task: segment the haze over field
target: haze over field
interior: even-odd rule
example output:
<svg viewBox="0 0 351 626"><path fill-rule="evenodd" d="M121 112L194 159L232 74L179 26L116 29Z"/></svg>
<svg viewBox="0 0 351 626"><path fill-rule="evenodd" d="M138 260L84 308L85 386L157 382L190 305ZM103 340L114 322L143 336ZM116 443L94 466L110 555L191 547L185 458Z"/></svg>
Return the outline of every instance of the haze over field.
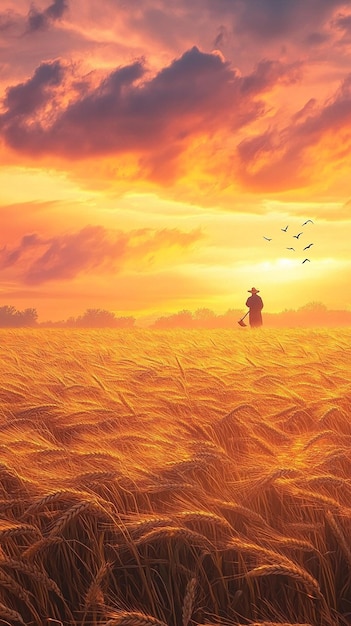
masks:
<svg viewBox="0 0 351 626"><path fill-rule="evenodd" d="M252 285L260 289L269 313L302 306L311 301L323 302L330 309L350 309L351 231L350 218L351 2L339 0L192 0L133 0L129 1L86 0L2 0L0 11L0 191L0 304L37 308L41 319L62 319L93 306L136 317L209 307L218 315L231 308L241 308ZM303 229L300 240L292 238Z"/></svg>

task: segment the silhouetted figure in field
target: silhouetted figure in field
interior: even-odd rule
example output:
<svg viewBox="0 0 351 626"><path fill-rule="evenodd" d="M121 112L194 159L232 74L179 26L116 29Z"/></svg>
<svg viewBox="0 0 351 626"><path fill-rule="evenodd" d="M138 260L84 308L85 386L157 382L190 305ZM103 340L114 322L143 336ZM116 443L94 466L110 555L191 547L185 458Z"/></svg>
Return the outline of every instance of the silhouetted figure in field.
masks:
<svg viewBox="0 0 351 626"><path fill-rule="evenodd" d="M263 325L261 311L263 307L263 302L260 296L256 295L260 292L254 286L251 290L247 290L252 294L246 301L246 306L249 307L249 323L251 328L255 327L259 327Z"/></svg>

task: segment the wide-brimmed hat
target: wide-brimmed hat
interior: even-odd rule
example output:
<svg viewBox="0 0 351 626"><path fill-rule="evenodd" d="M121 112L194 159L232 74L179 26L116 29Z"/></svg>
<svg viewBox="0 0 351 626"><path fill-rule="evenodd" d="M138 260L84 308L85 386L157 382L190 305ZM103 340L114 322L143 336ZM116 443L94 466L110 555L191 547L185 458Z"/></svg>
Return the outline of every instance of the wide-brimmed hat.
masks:
<svg viewBox="0 0 351 626"><path fill-rule="evenodd" d="M253 294L259 293L259 290L258 290L254 287L253 286L251 290L249 290L247 291Z"/></svg>

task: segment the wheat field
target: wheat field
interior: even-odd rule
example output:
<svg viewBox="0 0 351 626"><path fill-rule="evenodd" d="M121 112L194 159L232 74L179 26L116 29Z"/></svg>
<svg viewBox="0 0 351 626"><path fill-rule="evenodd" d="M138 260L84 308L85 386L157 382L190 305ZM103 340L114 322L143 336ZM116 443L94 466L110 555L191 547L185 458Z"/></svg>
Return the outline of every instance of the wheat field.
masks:
<svg viewBox="0 0 351 626"><path fill-rule="evenodd" d="M145 330L120 331L38 330L0 331L0 489L0 624L48 626L163 626L307 624L317 626L351 624L351 333L349 329L281 330L157 331Z"/></svg>

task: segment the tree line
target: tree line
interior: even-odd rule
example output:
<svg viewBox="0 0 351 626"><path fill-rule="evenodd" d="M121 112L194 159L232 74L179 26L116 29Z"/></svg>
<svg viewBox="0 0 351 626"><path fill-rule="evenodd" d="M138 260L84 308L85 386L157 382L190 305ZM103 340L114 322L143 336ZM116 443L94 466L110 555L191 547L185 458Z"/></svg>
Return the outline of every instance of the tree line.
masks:
<svg viewBox="0 0 351 626"><path fill-rule="evenodd" d="M112 312L104 309L94 308L87 309L84 314L77 317L70 317L66 320L39 322L36 308L27 308L21 311L12 306L0 306L0 328L31 328L35 327L50 328L114 328L131 329L136 327L136 319L132 316L118 317ZM264 313L264 327L310 327L323 326L328 327L351 326L351 311L343 310L330 310L323 304L319 302L311 302L296 310L287 309L278 313ZM185 329L229 329L237 326L237 322L243 315L242 310L230 309L225 313L218 315L208 308L200 308L194 312L183 310L171 315L159 317L147 327L157 330L164 330L180 328Z"/></svg>
<svg viewBox="0 0 351 626"><path fill-rule="evenodd" d="M0 327L5 328L34 327L78 328L132 328L135 324L135 317L116 317L114 313L107 310L90 308L86 310L84 314L75 318L70 316L67 320L62 320L57 322L49 321L39 323L37 309L30 308L20 311L12 306L2 306L0 309Z"/></svg>
<svg viewBox="0 0 351 626"><path fill-rule="evenodd" d="M311 327L326 327L351 326L351 311L343 310L329 310L322 302L311 302L295 310L291 309L286 309L278 313L264 313L264 327L280 328ZM201 308L193 313L188 310L183 310L175 314L158 318L151 326L156 329L189 328L187 329L218 329L222 328L227 329L232 328L237 325L238 320L244 315L242 310L229 309L225 314L217 315L212 310L205 308Z"/></svg>

